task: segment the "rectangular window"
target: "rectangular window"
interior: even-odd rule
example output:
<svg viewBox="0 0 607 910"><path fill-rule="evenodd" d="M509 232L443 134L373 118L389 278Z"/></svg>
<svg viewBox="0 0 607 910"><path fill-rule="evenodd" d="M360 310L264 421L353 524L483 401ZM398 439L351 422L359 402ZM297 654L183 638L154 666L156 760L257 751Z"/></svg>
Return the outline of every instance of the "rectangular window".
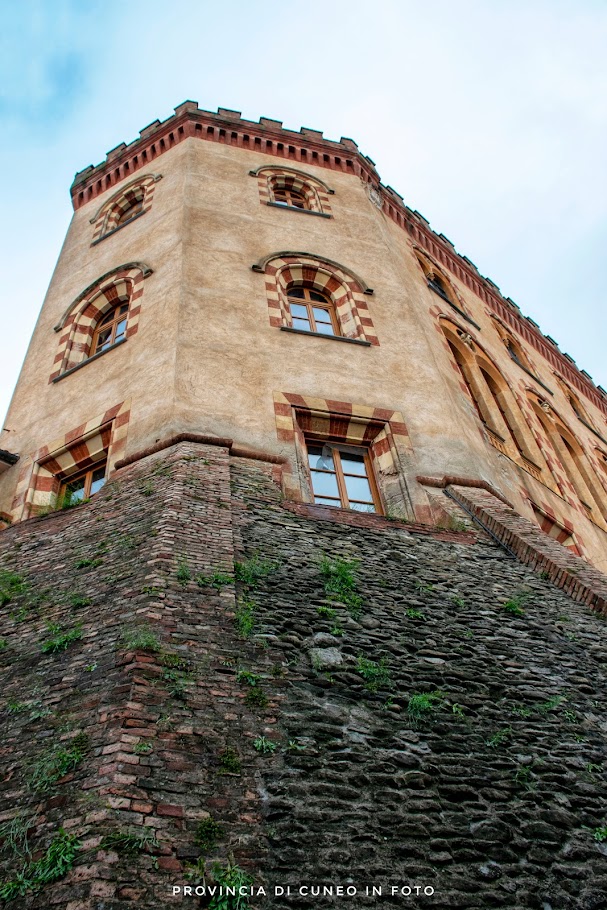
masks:
<svg viewBox="0 0 607 910"><path fill-rule="evenodd" d="M325 295L312 289L301 287L293 287L288 290L288 300L293 328L301 330L334 336L339 334L334 306Z"/></svg>
<svg viewBox="0 0 607 910"><path fill-rule="evenodd" d="M93 465L86 470L65 480L62 484L59 493L59 500L63 506L74 505L88 499L96 493L104 485L106 477L107 465L104 461L102 464Z"/></svg>
<svg viewBox="0 0 607 910"><path fill-rule="evenodd" d="M326 443L321 445L314 442L308 442L308 460L315 503L365 512L381 513L381 508L367 449Z"/></svg>

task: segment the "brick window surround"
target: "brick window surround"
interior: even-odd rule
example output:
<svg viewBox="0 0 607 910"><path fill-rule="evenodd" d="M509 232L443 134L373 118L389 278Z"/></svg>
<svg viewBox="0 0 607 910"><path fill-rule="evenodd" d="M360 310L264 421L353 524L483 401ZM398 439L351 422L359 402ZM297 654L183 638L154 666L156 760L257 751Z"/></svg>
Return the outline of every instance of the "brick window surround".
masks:
<svg viewBox="0 0 607 910"><path fill-rule="evenodd" d="M583 515L605 530L607 526L607 494L599 479L592 459L582 447L576 437L550 403L533 390L528 390L528 395L539 436L544 443L545 456L562 495Z"/></svg>
<svg viewBox="0 0 607 910"><path fill-rule="evenodd" d="M549 486L553 486L543 455L521 409L519 401L496 365L465 327L439 311L437 315L436 327L439 332L462 391L473 402L481 424L481 435L496 449L536 479Z"/></svg>
<svg viewBox="0 0 607 910"><path fill-rule="evenodd" d="M384 513L412 519L413 511L402 465L411 460L412 449L408 432L401 412L327 399L321 399L289 393L275 392L274 407L278 439L293 446L283 474L283 487L285 495L291 500L313 503L314 498L310 481L307 452L308 441L325 441L339 444L362 447L367 451L374 479L377 483L381 505Z"/></svg>
<svg viewBox="0 0 607 910"><path fill-rule="evenodd" d="M92 341L98 321L118 304L128 302L129 306L127 330L124 341L136 334L138 327L143 289L143 282L153 271L143 263L128 263L107 273L83 291L67 309L59 322L54 329L59 335L59 344L49 382L56 381L65 374L86 362L90 358Z"/></svg>
<svg viewBox="0 0 607 910"><path fill-rule="evenodd" d="M414 246L415 257L424 275L425 280L429 288L458 313L462 317L476 328L480 328L472 318L462 297L445 273L431 256Z"/></svg>
<svg viewBox="0 0 607 910"><path fill-rule="evenodd" d="M23 460L11 513L14 522L34 516L42 509L54 503L62 485L67 479L80 473L90 466L107 461L107 477L111 473L117 461L124 456L130 415L130 401L127 400L107 410L103 413L76 427L37 451L30 457Z"/></svg>
<svg viewBox="0 0 607 910"><path fill-rule="evenodd" d="M542 508L532 501L529 501L535 519L542 531L552 538L566 547L573 553L578 556L582 555L580 550L576 542L572 524L566 520L559 522L553 512L551 514L546 508Z"/></svg>
<svg viewBox="0 0 607 910"><path fill-rule="evenodd" d="M134 180L127 184L114 194L100 207L90 221L94 226L91 246L123 227L134 219L143 215L149 211L151 207L156 183L161 179L161 175L147 174ZM133 209L133 217L128 217L127 210Z"/></svg>
<svg viewBox="0 0 607 910"><path fill-rule="evenodd" d="M366 298L374 293L358 276L333 261L298 252L280 252L267 257L252 266L253 270L264 274L270 324L276 327L293 330L288 294L290 288L305 287L316 290L327 297L334 307L339 329L339 336L323 336L338 338L375 345L379 343L367 304Z"/></svg>
<svg viewBox="0 0 607 910"><path fill-rule="evenodd" d="M277 205L276 192L282 190L292 190L301 195L305 202L305 208L297 208L297 211L304 212L331 217L331 207L329 197L335 193L320 179L302 171L285 167L269 165L250 171L250 175L257 178L261 205ZM282 205L281 208L292 209L296 207Z"/></svg>

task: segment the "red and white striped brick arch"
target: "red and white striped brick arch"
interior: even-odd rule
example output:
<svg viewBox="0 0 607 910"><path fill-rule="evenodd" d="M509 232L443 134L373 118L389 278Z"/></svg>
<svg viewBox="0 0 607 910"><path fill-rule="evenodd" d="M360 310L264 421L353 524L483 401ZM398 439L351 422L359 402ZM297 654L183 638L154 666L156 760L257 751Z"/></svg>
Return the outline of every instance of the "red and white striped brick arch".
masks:
<svg viewBox="0 0 607 910"><path fill-rule="evenodd" d="M309 210L331 216L331 208L329 196L334 192L321 180L299 170L280 166L266 166L250 172L252 176L257 176L260 198L260 203L264 205L275 201L275 191L279 189L290 189L300 192L306 200Z"/></svg>
<svg viewBox="0 0 607 910"><path fill-rule="evenodd" d="M140 214L145 214L151 207L156 183L161 179L161 175L147 174L132 181L123 187L107 201L103 205L90 220L94 227L91 245L115 230L122 215L129 207L138 203L142 204Z"/></svg>
<svg viewBox="0 0 607 910"><path fill-rule="evenodd" d="M90 347L96 325L108 310L120 303L129 303L127 330L126 337L132 337L137 331L141 307L140 300L143 293L143 280L153 271L141 263L129 263L105 275L79 295L66 311L55 329L60 335L58 348L49 382L86 360L90 355Z"/></svg>
<svg viewBox="0 0 607 910"><path fill-rule="evenodd" d="M581 556L582 554L575 537L573 526L570 521L564 518L557 518L552 508L547 504L543 503L541 507L534 502L530 500L530 504L535 518L541 529L545 533L553 539L562 544L577 556Z"/></svg>
<svg viewBox="0 0 607 910"><path fill-rule="evenodd" d="M341 333L345 337L363 340L378 346L379 342L364 295L372 292L355 279L353 275L337 264L309 254L292 254L282 253L266 259L256 266L256 270L265 272L270 324L279 327L292 325L291 316L287 298L288 290L293 287L309 287L323 293L333 302Z"/></svg>
<svg viewBox="0 0 607 910"><path fill-rule="evenodd" d="M130 416L130 400L125 400L64 434L21 460L19 477L11 511L12 521L19 521L34 515L43 508L52 504L62 481L98 462L107 461L107 477L111 472L116 462L124 457Z"/></svg>

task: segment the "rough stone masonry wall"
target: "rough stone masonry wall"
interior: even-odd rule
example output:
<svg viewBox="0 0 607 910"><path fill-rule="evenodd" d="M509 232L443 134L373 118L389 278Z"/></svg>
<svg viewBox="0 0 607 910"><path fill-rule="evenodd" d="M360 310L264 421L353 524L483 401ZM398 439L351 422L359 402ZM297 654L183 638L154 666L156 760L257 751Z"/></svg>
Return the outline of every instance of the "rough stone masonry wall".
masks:
<svg viewBox="0 0 607 910"><path fill-rule="evenodd" d="M243 464L239 487L248 491L248 510L241 514L241 544L247 557L259 554L278 566L258 591L258 632L270 648L281 652L288 684L279 722L281 753L268 758L264 782L264 823L270 846L268 876L271 882L380 884L384 889L380 906L472 907L559 910L607 907L607 845L594 839L593 832L607 824L605 785L605 675L607 652L605 621L490 543L459 545L397 530L371 531L289 514L259 486L258 472ZM359 561L357 588L364 601L359 619L328 601L318 567L322 556ZM386 885L432 886L436 894L416 900L386 897ZM375 692L365 687L364 660L384 663L387 673ZM333 902L294 897L267 901L269 907L329 906ZM419 694L432 695L429 711L414 716ZM357 908L373 903L360 892L350 905Z"/></svg>
<svg viewBox="0 0 607 910"><path fill-rule="evenodd" d="M234 861L270 893L250 900L250 907L396 906L597 909L605 905L607 847L594 834L607 824L605 788L605 621L487 542L456 534L420 535L386 521L348 526L287 509L264 464L230 457L227 448L181 443L124 468L89 504L15 526L0 535L0 568L19 577L0 612L0 663L2 674L0 826L25 813L33 859L39 859L61 827L79 838L75 867L39 894L17 897L9 907L115 910L128 907L209 906L209 900L171 894L171 885L192 885L187 864ZM319 565L322 558L360 561L354 578L363 606L356 617L327 597ZM384 886L382 898L272 897L272 885L347 884ZM12 855L4 827L2 881L14 879L29 858ZM432 886L434 896L392 899L384 889L392 884ZM62 650L45 653L41 645L74 630L81 633ZM63 776L53 781L60 750L75 760ZM240 564L237 592L231 582L235 558ZM215 845L207 843L212 821L219 826ZM40 785L40 768L46 769L47 788ZM157 847L141 831L154 831Z"/></svg>

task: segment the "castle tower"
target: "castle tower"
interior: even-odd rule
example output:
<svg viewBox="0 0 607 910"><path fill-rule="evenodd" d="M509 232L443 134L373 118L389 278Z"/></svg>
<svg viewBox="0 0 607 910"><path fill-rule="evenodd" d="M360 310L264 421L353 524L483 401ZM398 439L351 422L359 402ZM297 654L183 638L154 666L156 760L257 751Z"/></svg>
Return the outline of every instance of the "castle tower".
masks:
<svg viewBox="0 0 607 910"><path fill-rule="evenodd" d="M332 428L352 417L342 442L359 448L369 483L351 481L363 498L355 507L432 524L447 520L445 496L436 493L449 477L486 485L526 517L598 567L607 565L605 541L607 510L607 397L552 341L442 236L392 190L381 185L374 167L352 140L330 141L314 130L287 131L276 121L245 122L232 110L209 114L187 101L167 121L146 127L135 142L112 149L103 163L77 174L72 189L74 214L6 421L12 432L0 444L21 460L0 478L0 509L17 522L52 504L72 477L99 463L95 485L124 457L180 433L228 437L236 444L283 459L283 491L293 501L350 505L341 467L335 479L310 475L308 442L340 443Z"/></svg>
<svg viewBox="0 0 607 910"><path fill-rule="evenodd" d="M413 872L425 886L449 896L441 906L572 906L581 880L591 882L604 838L605 791L598 785L604 733L592 711L603 683L601 619L607 610L607 394L393 189L386 187L354 141L262 118L258 124L222 108L206 113L192 101L75 176L74 215L0 436L0 655L9 699L4 749L10 779L17 781L0 808L0 848L29 830L38 851L20 882L6 856L5 893L18 907L44 886L46 904L75 910L146 908L185 901L187 863L197 863L194 879L217 858L216 883L247 874L269 888L306 873L302 884L332 883L364 888L375 876L386 907L401 905L390 887ZM71 854L64 873L42 879L37 862L54 843ZM271 894L267 906L322 907L307 894ZM594 884L583 885L585 906L598 906ZM542 821L537 820L536 788L546 804ZM504 808L501 791L517 803L513 814ZM578 767L595 768L573 784ZM494 877L513 885L499 892Z"/></svg>

